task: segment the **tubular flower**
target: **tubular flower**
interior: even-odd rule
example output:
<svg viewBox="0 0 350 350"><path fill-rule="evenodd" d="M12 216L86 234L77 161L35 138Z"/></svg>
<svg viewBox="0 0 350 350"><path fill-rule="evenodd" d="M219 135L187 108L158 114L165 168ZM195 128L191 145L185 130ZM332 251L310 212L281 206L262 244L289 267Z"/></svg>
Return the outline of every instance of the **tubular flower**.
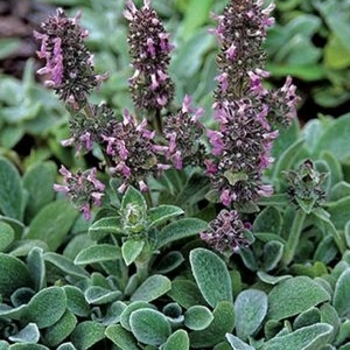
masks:
<svg viewBox="0 0 350 350"><path fill-rule="evenodd" d="M38 73L47 76L46 85L55 90L61 99L78 109L85 106L87 97L93 88L94 89L105 76L100 76L95 74L92 62L92 57L85 45L84 40L89 34L78 25L79 15L72 19L67 17L62 9L58 9L56 15L50 16L41 26L42 33L34 32L35 37L41 42L41 46L38 56L46 61L45 67L39 69Z"/></svg>
<svg viewBox="0 0 350 350"><path fill-rule="evenodd" d="M203 114L204 110L202 109L196 109L191 107L191 100L190 96L186 95L183 101L181 110L179 112L166 117L164 125L164 134L169 143L168 151L166 155L168 159L171 159L176 169L182 169L185 164L197 165L202 164L204 157L205 149L204 145L200 143L199 139L203 134L204 126L197 119Z"/></svg>
<svg viewBox="0 0 350 350"><path fill-rule="evenodd" d="M164 169L168 168L167 165L159 163L157 157L160 154L164 154L165 150L164 148L155 144L153 140L156 132L146 129L147 123L146 118L139 124L135 118L126 110L124 110L123 121L116 124L112 132L101 135L104 141L106 152L114 165L110 169L111 173L122 177L123 181L120 191L124 191L129 184L138 184L141 191L147 190L147 186L145 182L147 176L153 174L158 174Z"/></svg>
<svg viewBox="0 0 350 350"><path fill-rule="evenodd" d="M130 22L128 40L131 59L132 64L135 70L134 74L129 80L130 88L135 105L139 108L147 110L159 110L166 106L172 101L174 93L174 85L167 73L170 58L169 54L174 47L169 41L169 34L165 32L164 28L155 11L150 8L150 1L144 0L144 6L138 10L132 1L128 0L126 4L126 9L124 13L125 18Z"/></svg>
<svg viewBox="0 0 350 350"><path fill-rule="evenodd" d="M222 210L215 219L210 222L208 230L200 234L201 239L205 241L209 245L216 250L229 256L233 253L239 251L240 248L246 247L251 243L246 226L239 218L238 212L234 210L230 211L226 210Z"/></svg>
<svg viewBox="0 0 350 350"><path fill-rule="evenodd" d="M64 185L55 184L53 188L57 191L66 193L72 202L83 214L86 220L91 220L91 206L94 204L100 207L101 203L101 199L104 194L105 185L96 178L96 174L97 172L96 168L82 172L79 170L76 174L72 174L63 166L62 165L59 172L64 176Z"/></svg>

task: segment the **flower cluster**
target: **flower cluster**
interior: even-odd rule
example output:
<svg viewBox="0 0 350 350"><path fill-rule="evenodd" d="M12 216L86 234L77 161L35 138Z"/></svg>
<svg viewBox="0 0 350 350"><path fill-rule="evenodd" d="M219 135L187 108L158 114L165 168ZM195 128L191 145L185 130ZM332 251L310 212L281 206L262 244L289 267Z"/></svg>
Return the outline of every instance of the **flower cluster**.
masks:
<svg viewBox="0 0 350 350"><path fill-rule="evenodd" d="M229 102L225 101L217 114L220 124L220 129L217 131L208 131L209 140L213 148L214 158L206 160L207 172L211 180L213 187L220 195L220 200L224 205L228 206L232 203L242 203L255 201L262 195L269 195L272 191L272 186L262 184L262 171L270 165L273 160L270 155L273 140L278 136L278 132L274 131L271 132L268 124L266 120L266 110L257 111L255 106L250 99Z"/></svg>
<svg viewBox="0 0 350 350"><path fill-rule="evenodd" d="M324 187L328 174L326 173L319 173L311 160L307 159L300 166L298 170L289 170L285 175L289 184L287 192L292 202L304 209L308 213L315 207L319 206L324 200L326 196L326 192Z"/></svg>
<svg viewBox="0 0 350 350"><path fill-rule="evenodd" d="M145 119L139 124L136 118L130 114L128 110L125 110L123 116L123 122L117 123L113 129L107 134L102 134L107 155L115 166L110 167L111 174L120 176L123 180L122 185L119 190L123 193L128 184L138 184L141 191L147 190L147 186L145 180L148 175L154 174L158 174L163 170L168 168L168 166L159 162L157 157L161 154L164 154L167 148L162 146L156 145L153 140L156 133L147 129L147 120Z"/></svg>
<svg viewBox="0 0 350 350"><path fill-rule="evenodd" d="M200 143L200 138L204 133L204 126L199 122L198 118L203 114L204 110L191 107L191 100L190 96L186 95L183 101L181 110L177 113L166 116L164 124L164 135L169 143L167 155L167 158L171 160L176 169L182 169L184 164L201 165L203 161L205 153L204 145Z"/></svg>
<svg viewBox="0 0 350 350"><path fill-rule="evenodd" d="M97 172L96 168L83 172L79 170L76 174L73 174L67 170L64 166L61 165L60 172L64 177L64 185L54 184L54 190L66 193L74 205L83 213L86 220L90 220L91 216L91 208L92 204L99 206L101 205L101 199L104 194L105 185L96 178L96 174Z"/></svg>
<svg viewBox="0 0 350 350"><path fill-rule="evenodd" d="M232 210L230 211L226 210L222 210L214 220L209 223L209 230L201 233L200 237L212 247L216 250L222 253L230 255L231 254L238 251L242 247L246 247L251 243L249 239L248 230L244 223L239 219L238 211Z"/></svg>
<svg viewBox="0 0 350 350"><path fill-rule="evenodd" d="M173 48L169 41L169 34L165 32L164 28L155 11L150 6L150 0L144 0L144 5L141 9L137 9L134 3L130 0L126 4L127 8L124 12L125 18L130 21L129 27L130 31L128 36L129 50L132 64L135 70L133 77L129 79L130 87L134 103L139 108L147 110L159 110L168 105L173 98L174 92L174 85L167 73L170 58L169 54Z"/></svg>
<svg viewBox="0 0 350 350"><path fill-rule="evenodd" d="M76 109L83 108L87 102L87 96L106 76L95 75L92 60L92 56L86 47L84 41L88 34L86 30L84 30L78 25L79 15L72 19L67 17L62 9L58 9L56 15L48 17L41 27L43 33L35 32L34 34L37 39L41 41L41 48L38 53L39 57L46 60L46 65L37 72L47 77L46 85L52 88L57 92L61 99L69 103Z"/></svg>
<svg viewBox="0 0 350 350"><path fill-rule="evenodd" d="M263 79L269 77L269 73L264 70L265 54L262 45L266 36L266 27L272 25L274 21L269 15L273 9L273 5L262 8L263 1L239 0L235 1L231 0L226 7L222 16L217 16L218 24L216 32L220 49L217 60L220 73L217 78L218 84L215 94L214 113L219 125L218 131L209 130L207 134L211 143L213 156L205 162L212 185L224 205L238 204L257 201L260 196L266 196L272 194L272 186L263 184L262 177L263 171L272 163L273 159L270 154L273 140L278 136L278 131L273 129L273 124L283 124L288 125L295 114L295 105L298 100L295 94L295 87L288 78L286 84L279 90L270 92L262 84Z"/></svg>

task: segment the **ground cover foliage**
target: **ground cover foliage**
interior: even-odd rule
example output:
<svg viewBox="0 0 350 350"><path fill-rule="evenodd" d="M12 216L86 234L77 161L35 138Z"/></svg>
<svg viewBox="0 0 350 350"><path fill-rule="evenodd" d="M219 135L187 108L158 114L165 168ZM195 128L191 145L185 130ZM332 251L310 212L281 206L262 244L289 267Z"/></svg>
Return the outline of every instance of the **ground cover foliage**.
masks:
<svg viewBox="0 0 350 350"><path fill-rule="evenodd" d="M0 349L124 349L163 349L306 350L350 349L349 303L350 279L350 149L347 141L350 130L350 113L342 114L348 95L348 3L332 1L278 1L276 10L261 2L247 1L218 2L204 1L140 2L51 0L44 3L65 8L51 13L51 21L42 15L47 27L36 27L41 68L45 65L44 75L36 76L37 59L28 60L21 80L5 74L0 76L0 144ZM240 40L245 27L227 27L245 16L254 24L247 39L250 45L241 50ZM8 39L2 55L6 56L16 44ZM337 107L335 118L317 113ZM294 76L296 84L309 89L296 91L288 75ZM74 74L63 65L70 60L76 64ZM23 150L23 142L32 143L31 151ZM237 63L244 53L253 59ZM215 20L209 19L210 10L219 15ZM316 108L309 117L305 105ZM74 17L78 8L82 10L82 18ZM295 105L303 117L294 116ZM68 46L77 50L69 57ZM92 51L95 55L94 65L89 58ZM278 22L273 25L271 15L276 16ZM141 19L153 25L143 27ZM61 28L71 28L70 36Z"/></svg>

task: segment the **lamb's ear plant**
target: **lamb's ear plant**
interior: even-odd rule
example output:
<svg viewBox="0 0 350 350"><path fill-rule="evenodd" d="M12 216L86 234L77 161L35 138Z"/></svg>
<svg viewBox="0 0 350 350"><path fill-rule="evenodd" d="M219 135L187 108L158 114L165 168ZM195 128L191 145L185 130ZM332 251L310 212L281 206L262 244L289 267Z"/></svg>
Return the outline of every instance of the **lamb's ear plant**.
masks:
<svg viewBox="0 0 350 350"><path fill-rule="evenodd" d="M130 350L145 349L180 350L193 349L276 350L285 349L306 350L349 349L350 281L350 184L348 135L350 131L350 115L335 120L327 116L311 121L301 129L295 117L298 98L290 76L280 89L267 89L264 82L270 75L265 69L264 41L273 19L270 15L274 5L264 6L261 0L232 0L216 18L218 86L214 92L213 119L208 123L201 123L202 108L193 108L191 96L185 95L180 106L174 101L175 83L168 71L173 46L162 22L148 0L139 8L128 0L123 15L129 23L128 43L134 72L129 80L134 110L115 111L104 103L94 104L89 94L107 79L107 74L95 73L92 57L84 41L88 33L79 25L79 16L70 19L61 8L46 20L35 36L41 43L39 55L47 63L39 72L47 77L46 85L55 91L69 113L70 136L62 145L76 148L78 158L88 155L92 168L70 169L60 166L61 181L56 181L56 165L52 162L39 163L21 175L8 160L0 157L0 338L0 349L56 350L115 349ZM70 199L74 207L63 198L62 193Z"/></svg>

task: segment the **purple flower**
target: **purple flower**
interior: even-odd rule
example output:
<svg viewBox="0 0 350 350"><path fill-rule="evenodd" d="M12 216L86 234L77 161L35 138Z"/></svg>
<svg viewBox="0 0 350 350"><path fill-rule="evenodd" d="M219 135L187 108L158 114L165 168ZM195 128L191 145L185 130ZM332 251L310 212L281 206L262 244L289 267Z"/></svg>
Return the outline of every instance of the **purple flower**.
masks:
<svg viewBox="0 0 350 350"><path fill-rule="evenodd" d="M68 103L76 109L82 108L87 102L87 97L105 76L101 76L95 75L92 63L91 55L85 45L84 40L88 33L78 25L79 15L72 19L67 17L62 9L58 9L56 15L50 16L41 26L42 33L34 32L35 38L41 42L41 46L38 56L46 61L46 66L38 70L38 73L46 76L46 85L54 89L63 101Z"/></svg>
<svg viewBox="0 0 350 350"><path fill-rule="evenodd" d="M169 104L173 98L174 92L174 85L167 73L170 58L169 54L174 47L169 41L169 34L165 32L164 28L155 11L150 8L150 1L144 1L144 6L139 10L132 1L128 0L126 4L126 9L124 13L125 18L130 22L128 39L130 56L132 64L135 70L134 74L129 80L130 88L135 105L139 108L147 110L159 110Z"/></svg>
<svg viewBox="0 0 350 350"><path fill-rule="evenodd" d="M83 172L79 170L76 174L73 174L62 165L59 171L63 177L64 185L54 184L54 191L64 192L69 197L72 202L83 214L86 220L91 220L91 206L94 204L100 207L103 194L104 196L105 185L96 178L97 169L95 168Z"/></svg>
<svg viewBox="0 0 350 350"><path fill-rule="evenodd" d="M168 147L167 158L171 160L176 169L182 169L184 165L190 164L195 165L202 164L205 152L204 145L200 143L200 139L204 132L204 127L198 120L204 111L202 108L196 109L191 106L191 100L190 96L186 95L183 100L182 106L181 110L166 117L164 123L164 135L169 143Z"/></svg>
<svg viewBox="0 0 350 350"><path fill-rule="evenodd" d="M234 210L230 211L226 210L222 210L218 215L216 219L212 220L209 224L209 229L206 231L200 234L201 239L203 240L214 249L229 256L233 253L238 251L242 247L247 247L250 243L246 235L247 230L246 226L239 218L238 212Z"/></svg>

